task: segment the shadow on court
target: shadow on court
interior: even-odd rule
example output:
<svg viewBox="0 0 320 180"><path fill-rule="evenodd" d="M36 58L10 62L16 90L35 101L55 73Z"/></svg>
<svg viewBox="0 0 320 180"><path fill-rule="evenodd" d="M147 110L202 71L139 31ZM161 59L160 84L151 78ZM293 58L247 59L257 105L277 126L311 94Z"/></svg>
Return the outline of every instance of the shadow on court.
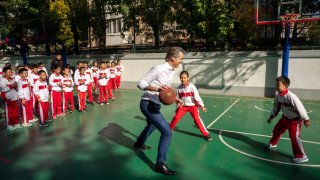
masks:
<svg viewBox="0 0 320 180"><path fill-rule="evenodd" d="M150 167L150 169L154 170L154 168L155 164L145 155L143 151L139 149L136 149L132 146L134 146L135 141L133 140L125 134L127 134L136 137L138 137L136 135L132 134L132 133L121 126L115 123L110 123L109 122L108 127L103 128L99 133L99 135L106 137L113 142L117 144L127 148L133 151L144 163Z"/></svg>
<svg viewBox="0 0 320 180"><path fill-rule="evenodd" d="M232 139L241 141L247 144L253 148L257 150L261 150L272 153L276 155L278 155L287 158L292 158L292 156L281 152L279 151L268 151L265 147L266 143L261 143L263 142L256 141L247 136L240 134L232 132L227 132L223 131L222 136L224 136ZM209 131L214 133L218 135L219 135L220 131L220 130L209 129Z"/></svg>

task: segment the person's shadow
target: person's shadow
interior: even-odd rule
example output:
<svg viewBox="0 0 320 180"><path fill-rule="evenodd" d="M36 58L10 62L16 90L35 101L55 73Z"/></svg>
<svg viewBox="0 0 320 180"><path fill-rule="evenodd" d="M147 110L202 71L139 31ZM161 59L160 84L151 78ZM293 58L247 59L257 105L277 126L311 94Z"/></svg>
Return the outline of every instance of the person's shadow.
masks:
<svg viewBox="0 0 320 180"><path fill-rule="evenodd" d="M103 128L99 133L100 136L106 137L113 142L117 144L127 148L131 150L146 164L154 171L155 164L147 157L141 149L138 149L134 148L134 144L136 142L124 134L129 134L135 137L137 137L136 135L132 134L132 133L121 126L115 123L109 123L107 127Z"/></svg>
<svg viewBox="0 0 320 180"><path fill-rule="evenodd" d="M249 137L242 134L231 132L229 132L223 131L223 133L222 135L226 137L241 141L247 144L256 149L260 149L265 151L268 152L274 153L274 154L282 156L287 158L291 158L293 157L285 153L278 151L271 151L266 148L266 143L264 143L257 141L254 140ZM220 131L220 130L211 129L208 131L210 131L218 135L219 135Z"/></svg>

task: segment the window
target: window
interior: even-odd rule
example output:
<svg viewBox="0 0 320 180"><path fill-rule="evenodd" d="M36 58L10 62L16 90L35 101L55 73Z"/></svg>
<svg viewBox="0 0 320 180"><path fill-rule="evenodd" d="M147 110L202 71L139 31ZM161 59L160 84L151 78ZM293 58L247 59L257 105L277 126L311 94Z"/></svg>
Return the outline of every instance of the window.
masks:
<svg viewBox="0 0 320 180"><path fill-rule="evenodd" d="M117 33L117 26L116 19L113 19L112 22L112 29L113 29L112 33Z"/></svg>

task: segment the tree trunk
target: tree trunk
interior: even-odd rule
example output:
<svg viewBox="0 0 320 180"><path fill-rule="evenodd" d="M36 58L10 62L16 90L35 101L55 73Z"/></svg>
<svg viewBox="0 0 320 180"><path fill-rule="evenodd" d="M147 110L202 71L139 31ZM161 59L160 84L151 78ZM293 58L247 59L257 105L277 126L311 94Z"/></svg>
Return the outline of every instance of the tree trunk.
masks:
<svg viewBox="0 0 320 180"><path fill-rule="evenodd" d="M71 28L73 33L74 45L74 54L77 54L78 56L79 52L79 42L78 44L79 40L79 34L76 21L75 18L76 17L71 17L73 18L72 21L71 26L72 26Z"/></svg>

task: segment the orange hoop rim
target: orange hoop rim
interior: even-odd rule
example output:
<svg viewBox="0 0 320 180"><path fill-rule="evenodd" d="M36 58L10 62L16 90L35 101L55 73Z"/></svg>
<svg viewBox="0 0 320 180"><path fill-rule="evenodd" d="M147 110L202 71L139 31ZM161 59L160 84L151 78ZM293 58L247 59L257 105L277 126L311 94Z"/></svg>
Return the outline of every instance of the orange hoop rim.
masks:
<svg viewBox="0 0 320 180"><path fill-rule="evenodd" d="M300 15L301 14L297 14L293 13L292 14L288 14L281 16L281 20L283 27L288 26L288 25L292 28L293 28L296 21Z"/></svg>

